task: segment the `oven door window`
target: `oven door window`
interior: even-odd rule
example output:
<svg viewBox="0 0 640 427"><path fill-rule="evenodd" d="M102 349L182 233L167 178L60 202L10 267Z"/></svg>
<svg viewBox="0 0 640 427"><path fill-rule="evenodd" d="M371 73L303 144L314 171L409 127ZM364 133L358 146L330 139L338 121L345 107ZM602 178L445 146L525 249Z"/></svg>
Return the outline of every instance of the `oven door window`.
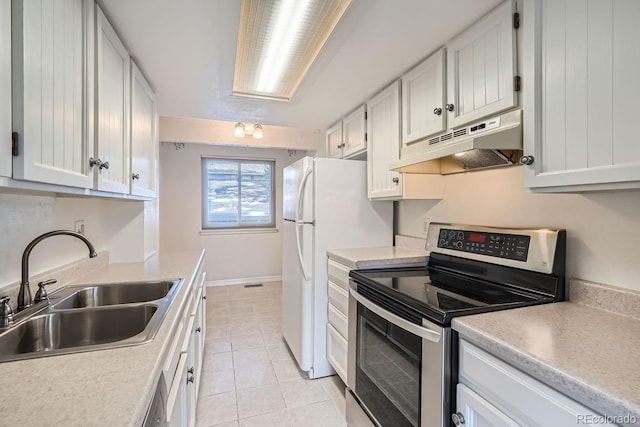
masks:
<svg viewBox="0 0 640 427"><path fill-rule="evenodd" d="M381 426L420 426L420 386L421 370L420 364L422 348L421 338L398 327L372 312L358 303L358 318L355 392L370 414Z"/></svg>

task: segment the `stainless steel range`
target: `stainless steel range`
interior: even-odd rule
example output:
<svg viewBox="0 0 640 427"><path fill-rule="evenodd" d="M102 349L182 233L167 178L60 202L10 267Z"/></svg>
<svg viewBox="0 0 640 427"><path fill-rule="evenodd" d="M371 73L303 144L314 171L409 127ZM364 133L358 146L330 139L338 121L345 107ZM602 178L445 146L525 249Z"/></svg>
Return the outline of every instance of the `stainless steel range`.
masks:
<svg viewBox="0 0 640 427"><path fill-rule="evenodd" d="M351 427L368 426L420 426L424 427L449 426L455 399L452 382L456 375L457 355L457 338L450 326L453 317L559 301L564 299L566 234L564 230L536 229L512 229L452 224L433 223L429 226L426 249L431 252L426 268L351 271L349 305L349 356L348 367L347 420Z"/></svg>

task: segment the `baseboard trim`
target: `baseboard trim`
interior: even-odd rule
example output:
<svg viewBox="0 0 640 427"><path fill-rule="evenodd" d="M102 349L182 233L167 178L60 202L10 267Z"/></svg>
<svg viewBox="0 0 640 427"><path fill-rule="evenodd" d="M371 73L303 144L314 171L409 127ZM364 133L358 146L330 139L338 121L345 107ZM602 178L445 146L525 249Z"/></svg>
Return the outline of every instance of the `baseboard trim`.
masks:
<svg viewBox="0 0 640 427"><path fill-rule="evenodd" d="M267 276L247 278L232 279L216 280L206 282L206 286L209 287L223 286L234 285L255 284L268 282L281 281L283 276L279 275L277 276Z"/></svg>

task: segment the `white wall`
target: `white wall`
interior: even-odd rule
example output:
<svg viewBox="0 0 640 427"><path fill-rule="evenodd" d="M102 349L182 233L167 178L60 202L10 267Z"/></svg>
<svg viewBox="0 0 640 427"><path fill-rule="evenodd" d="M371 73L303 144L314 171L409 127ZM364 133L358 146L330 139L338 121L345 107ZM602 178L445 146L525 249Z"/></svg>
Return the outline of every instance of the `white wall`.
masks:
<svg viewBox="0 0 640 427"><path fill-rule="evenodd" d="M206 248L207 280L227 280L276 276L281 276L282 254L282 246L281 233L247 233L221 234L213 232L201 234L201 156L218 156L244 158L274 159L276 163L276 228L279 229L282 219L282 169L307 153L299 150L294 154L282 149L266 149L214 146L202 144L185 144L184 148L178 150L173 143L163 142L160 149L160 250L184 250Z"/></svg>
<svg viewBox="0 0 640 427"><path fill-rule="evenodd" d="M640 290L640 190L616 191L573 194L548 194L532 193L525 190L523 184L522 166L446 176L443 201L399 201L396 223L400 234L422 237L423 221L426 216L431 221L457 222L472 224L520 227L539 227L562 228L567 229L567 273L569 277Z"/></svg>
<svg viewBox="0 0 640 427"><path fill-rule="evenodd" d="M144 223L144 204L154 202L127 201L93 198L58 197L45 195L21 194L0 194L0 287L20 280L22 254L27 244L34 238L43 233L56 229L73 229L75 220L85 220L85 234L98 251L106 250L110 251L111 262L133 262L143 260L145 254L142 250L145 240L144 227L153 228L153 223ZM88 250L82 242L66 236L57 236L41 242L33 251L30 258L30 273L36 273L52 269L88 256ZM147 244L153 247L153 240Z"/></svg>

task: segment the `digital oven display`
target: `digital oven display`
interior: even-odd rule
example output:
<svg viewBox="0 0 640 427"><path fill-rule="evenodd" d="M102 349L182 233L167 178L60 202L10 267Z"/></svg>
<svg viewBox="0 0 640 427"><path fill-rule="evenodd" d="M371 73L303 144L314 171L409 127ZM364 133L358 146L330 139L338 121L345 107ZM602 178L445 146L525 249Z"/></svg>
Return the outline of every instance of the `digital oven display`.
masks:
<svg viewBox="0 0 640 427"><path fill-rule="evenodd" d="M469 242L476 243L485 243L486 241L487 235L483 233L468 233L467 236Z"/></svg>

